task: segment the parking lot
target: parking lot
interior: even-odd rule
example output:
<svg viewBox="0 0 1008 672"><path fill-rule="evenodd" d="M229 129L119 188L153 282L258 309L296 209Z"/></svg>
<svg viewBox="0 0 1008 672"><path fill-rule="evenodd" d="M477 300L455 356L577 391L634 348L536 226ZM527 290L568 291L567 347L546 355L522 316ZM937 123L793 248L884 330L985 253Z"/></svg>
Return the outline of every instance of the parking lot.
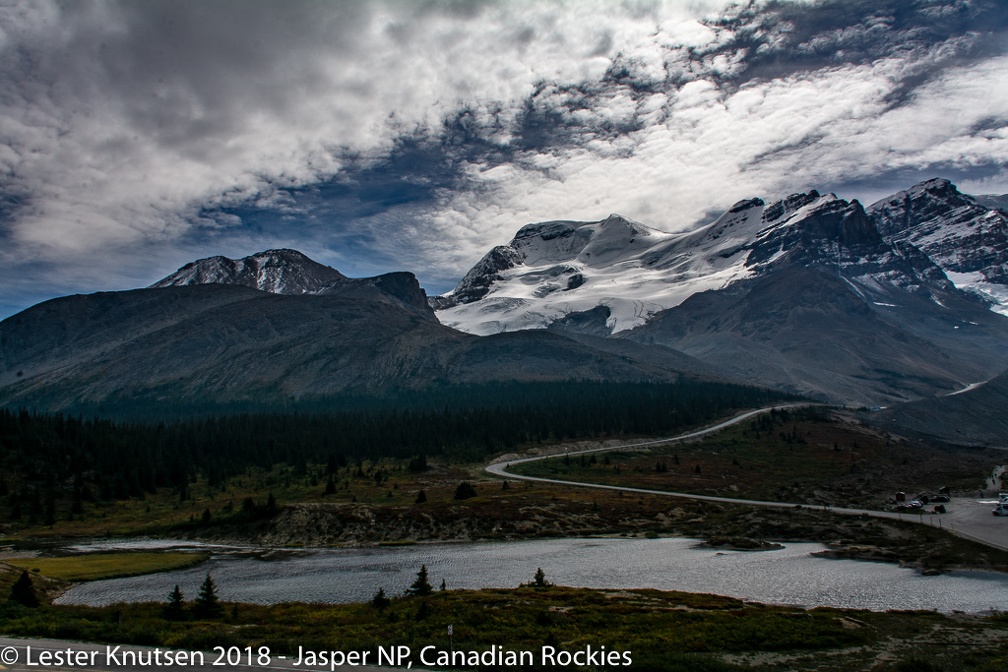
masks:
<svg viewBox="0 0 1008 672"><path fill-rule="evenodd" d="M991 511L997 504L997 496L988 495L983 497L953 497L952 502L947 505L948 513L941 516L935 516L931 518L942 518L941 526L951 527L956 533L1008 550L1008 517L991 515Z"/></svg>

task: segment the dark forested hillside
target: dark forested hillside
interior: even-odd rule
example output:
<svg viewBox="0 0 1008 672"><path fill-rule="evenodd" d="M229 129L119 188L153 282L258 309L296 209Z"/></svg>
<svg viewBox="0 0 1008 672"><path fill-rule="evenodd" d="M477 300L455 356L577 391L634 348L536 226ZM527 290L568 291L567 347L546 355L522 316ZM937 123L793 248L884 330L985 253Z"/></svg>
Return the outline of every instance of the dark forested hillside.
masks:
<svg viewBox="0 0 1008 672"><path fill-rule="evenodd" d="M83 501L123 499L173 487L183 498L189 483L199 475L215 484L253 467L269 468L274 465L343 464L350 460L427 455L474 462L521 444L586 437L666 433L705 422L740 408L757 406L782 397L762 390L718 383L683 381L677 384L519 383L430 389L425 392L375 397L341 397L306 405L302 411L284 414L226 415L169 423L131 423L0 410L0 462L5 466L0 481L0 511L13 520L24 518L38 523L54 517L57 511L79 511Z"/></svg>

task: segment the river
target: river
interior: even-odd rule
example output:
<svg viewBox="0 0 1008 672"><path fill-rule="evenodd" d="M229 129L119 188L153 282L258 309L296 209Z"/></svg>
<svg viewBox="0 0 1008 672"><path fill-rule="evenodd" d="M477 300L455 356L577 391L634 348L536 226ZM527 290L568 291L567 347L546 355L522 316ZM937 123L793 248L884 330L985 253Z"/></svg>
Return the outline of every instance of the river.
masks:
<svg viewBox="0 0 1008 672"><path fill-rule="evenodd" d="M1008 574L963 570L930 577L888 563L827 559L811 555L825 547L812 543L793 543L780 550L755 552L723 551L700 546L698 540L678 538L602 538L598 539L564 539L456 544L425 544L397 547L263 551L256 549L150 540L86 544L70 550L87 551L182 547L195 547L211 553L211 560L198 567L152 575L79 584L58 599L61 604L105 605L120 602L165 601L176 583L188 599L195 598L199 585L209 571L223 600L267 604L289 601L328 603L368 601L380 587L390 595L401 594L413 580L422 563L427 565L431 583L437 588L443 579L448 588L514 587L530 580L540 566L549 581L561 585L600 588L647 588L721 594L769 604L842 607L874 610L901 609L978 612L1004 608L1008 601Z"/></svg>

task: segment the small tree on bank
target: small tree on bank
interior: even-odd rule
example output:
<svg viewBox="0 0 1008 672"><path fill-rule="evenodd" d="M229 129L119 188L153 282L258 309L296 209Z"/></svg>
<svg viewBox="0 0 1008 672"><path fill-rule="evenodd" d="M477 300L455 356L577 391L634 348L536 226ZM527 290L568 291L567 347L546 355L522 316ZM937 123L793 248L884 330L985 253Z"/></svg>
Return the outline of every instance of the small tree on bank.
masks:
<svg viewBox="0 0 1008 672"><path fill-rule="evenodd" d="M539 589L551 587L553 584L546 580L544 572L541 567L537 569L532 582L525 584L526 586Z"/></svg>
<svg viewBox="0 0 1008 672"><path fill-rule="evenodd" d="M184 599L183 594L178 584L176 584L173 591L169 594L167 606L165 608L165 617L169 620L181 620L184 616Z"/></svg>
<svg viewBox="0 0 1008 672"><path fill-rule="evenodd" d="M40 603L35 592L33 583L27 570L24 570L18 579L12 586L9 600L24 606L29 607L38 607Z"/></svg>
<svg viewBox="0 0 1008 672"><path fill-rule="evenodd" d="M195 613L200 617L209 618L216 617L220 615L222 611L222 607L219 599L216 593L216 587L211 577L208 572L204 581L200 587L198 596L195 602L194 609Z"/></svg>
<svg viewBox="0 0 1008 672"><path fill-rule="evenodd" d="M428 579L428 571L425 564L423 564L417 574L417 578L406 591L407 595L424 597L429 595L433 592L433 588Z"/></svg>
<svg viewBox="0 0 1008 672"><path fill-rule="evenodd" d="M372 600L372 605L377 611L382 611L390 605L390 601L385 592L383 587L381 587L374 596Z"/></svg>

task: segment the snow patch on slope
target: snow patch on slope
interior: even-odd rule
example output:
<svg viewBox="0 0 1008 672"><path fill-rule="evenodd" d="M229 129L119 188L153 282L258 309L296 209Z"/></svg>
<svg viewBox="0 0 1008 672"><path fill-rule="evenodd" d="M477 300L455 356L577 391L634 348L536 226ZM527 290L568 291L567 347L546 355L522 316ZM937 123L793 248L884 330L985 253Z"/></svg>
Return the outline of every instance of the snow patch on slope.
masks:
<svg viewBox="0 0 1008 672"><path fill-rule="evenodd" d="M1002 315L1008 316L1008 286L987 282L982 272L963 273L947 270L946 275L959 289L977 294L991 303L991 310Z"/></svg>
<svg viewBox="0 0 1008 672"><path fill-rule="evenodd" d="M759 269L748 264L754 241L770 238L776 230L800 220L819 205L837 200L813 192L790 197L766 208L762 199L742 200L716 220L691 232L673 234L656 230L614 214L599 222L554 221L524 226L505 249L515 251L513 256L492 251L494 258L507 258L505 264L491 264L488 254L473 269L491 268L493 273L470 273L454 291L437 299L445 307L438 311L440 322L466 332L483 335L512 330L544 327L572 313L587 311L601 305L610 308L607 326L613 333L639 327L658 312L678 305L697 292L720 289L754 275ZM783 246L760 266L775 263L787 253Z"/></svg>

